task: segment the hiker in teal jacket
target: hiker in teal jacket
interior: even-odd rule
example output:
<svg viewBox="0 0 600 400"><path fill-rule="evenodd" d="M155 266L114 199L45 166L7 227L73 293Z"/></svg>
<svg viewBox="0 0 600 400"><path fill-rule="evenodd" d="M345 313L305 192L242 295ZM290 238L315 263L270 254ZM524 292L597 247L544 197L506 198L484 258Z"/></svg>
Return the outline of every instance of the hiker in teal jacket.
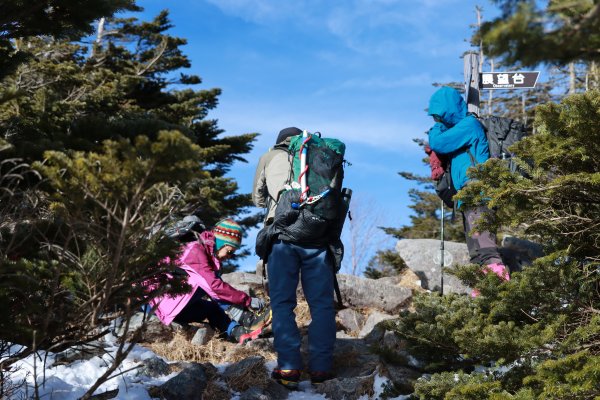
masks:
<svg viewBox="0 0 600 400"><path fill-rule="evenodd" d="M436 122L429 132L429 145L435 153L445 155L450 158L451 174L455 188L459 190L467 184L469 180L467 173L469 167L485 162L489 157L488 142L481 124L474 115L467 115L467 105L458 91L449 87L441 87L431 96L428 113ZM504 266L496 244L496 234L487 231L470 234L472 229L483 214L491 212L487 207L465 208L459 201L458 208L462 214L466 239L472 263L485 265L484 272L492 271L505 280L509 280L509 270ZM477 296L477 292L473 291L473 296Z"/></svg>
<svg viewBox="0 0 600 400"><path fill-rule="evenodd" d="M455 89L448 87L442 87L431 96L428 114L434 116L435 124L429 132L429 144L432 150L439 154L445 154L451 156L451 173L455 188L459 190L467 183L468 179L466 172L469 167L473 166L471 154L477 164L485 162L489 157L488 143L482 126L474 116L467 114L467 106L461 95Z"/></svg>

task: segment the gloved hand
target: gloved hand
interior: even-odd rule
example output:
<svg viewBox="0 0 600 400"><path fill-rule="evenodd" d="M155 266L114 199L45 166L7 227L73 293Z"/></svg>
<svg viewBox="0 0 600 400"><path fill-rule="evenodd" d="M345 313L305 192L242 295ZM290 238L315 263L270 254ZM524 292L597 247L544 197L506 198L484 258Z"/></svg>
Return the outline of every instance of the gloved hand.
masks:
<svg viewBox="0 0 600 400"><path fill-rule="evenodd" d="M439 180L443 174L445 170L443 160L433 151L431 149L428 144L423 147L425 151L429 156L429 160L431 172L431 180Z"/></svg>
<svg viewBox="0 0 600 400"><path fill-rule="evenodd" d="M251 299L250 308L254 309L255 310L259 310L263 309L266 305L265 301L263 299L255 297L252 297Z"/></svg>

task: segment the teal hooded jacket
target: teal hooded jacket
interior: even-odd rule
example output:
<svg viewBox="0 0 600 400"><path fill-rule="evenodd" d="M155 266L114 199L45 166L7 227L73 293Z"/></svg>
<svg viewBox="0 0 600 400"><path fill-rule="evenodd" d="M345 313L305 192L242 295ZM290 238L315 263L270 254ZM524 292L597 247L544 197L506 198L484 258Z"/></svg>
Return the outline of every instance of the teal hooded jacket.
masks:
<svg viewBox="0 0 600 400"><path fill-rule="evenodd" d="M460 190L468 181L466 170L474 164L467 150L471 153L477 164L485 162L489 157L488 142L481 124L473 115L467 115L467 105L458 91L449 87L441 87L432 95L429 105L428 114L441 116L441 122L437 122L429 131L429 145L434 152L448 156L451 160L451 174L455 189Z"/></svg>

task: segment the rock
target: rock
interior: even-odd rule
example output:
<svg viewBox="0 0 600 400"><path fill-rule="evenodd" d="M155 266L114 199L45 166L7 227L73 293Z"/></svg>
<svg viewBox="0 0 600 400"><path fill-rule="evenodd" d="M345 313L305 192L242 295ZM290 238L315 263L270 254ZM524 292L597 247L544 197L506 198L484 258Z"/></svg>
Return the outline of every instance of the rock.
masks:
<svg viewBox="0 0 600 400"><path fill-rule="evenodd" d="M208 362L200 364L203 366L206 376L211 380L217 379L219 372L217 368L212 364Z"/></svg>
<svg viewBox="0 0 600 400"><path fill-rule="evenodd" d="M255 351L255 350L269 352L274 352L274 339L272 336L267 338L260 338L247 342L245 346L247 348L250 350Z"/></svg>
<svg viewBox="0 0 600 400"><path fill-rule="evenodd" d="M509 267L511 271L520 271L523 267L531 264L535 259L544 256L543 248L540 244L532 242L528 240L522 239L512 236L503 236L502 243L501 254L503 259Z"/></svg>
<svg viewBox="0 0 600 400"><path fill-rule="evenodd" d="M254 273L238 272L233 272L231 273L223 274L221 277L224 281L233 286L237 288L240 285L252 286L255 285L262 286L262 277Z"/></svg>
<svg viewBox="0 0 600 400"><path fill-rule="evenodd" d="M265 361L264 357L260 356L252 356L228 366L222 374L223 379L228 383L229 387L236 391L244 391L254 386L263 388L267 386L268 374L264 363Z"/></svg>
<svg viewBox="0 0 600 400"><path fill-rule="evenodd" d="M265 389L263 393L268 396L269 399L274 400L284 400L288 398L289 392L288 390L278 383L272 380L269 380Z"/></svg>
<svg viewBox="0 0 600 400"><path fill-rule="evenodd" d="M196 331L191 340L191 343L197 345L202 346L206 344L214 337L215 333L214 329L207 325L199 327Z"/></svg>
<svg viewBox="0 0 600 400"><path fill-rule="evenodd" d="M345 305L354 308L373 308L382 310L388 312L397 312L409 303L412 297L412 293L410 289L393 285L382 283L377 280L357 277L352 275L339 274L337 276L342 297Z"/></svg>
<svg viewBox="0 0 600 400"><path fill-rule="evenodd" d="M262 279L264 274L265 275L266 275L265 268L263 260L259 259L256 264L256 267L255 274Z"/></svg>
<svg viewBox="0 0 600 400"><path fill-rule="evenodd" d="M75 361L88 360L96 356L100 357L106 353L103 342L95 339L94 341L80 345L76 345L61 352L56 355L54 365L62 365L69 364Z"/></svg>
<svg viewBox="0 0 600 400"><path fill-rule="evenodd" d="M337 314L337 319L341 325L346 331L353 332L358 332L362 327L365 321L365 317L360 313L352 309L349 308L341 310Z"/></svg>
<svg viewBox="0 0 600 400"><path fill-rule="evenodd" d="M365 395L369 397L374 393L373 387L374 381L374 374L366 376L361 376L349 378L341 378L325 381L316 388L316 392L325 395L328 399L335 400L357 400Z"/></svg>
<svg viewBox="0 0 600 400"><path fill-rule="evenodd" d="M375 327L381 322L387 320L398 318L399 317L375 311L374 311L368 317L364 325L359 334L359 337L365 338L369 335L377 334L377 338L373 338L369 341L379 341L382 339L386 329ZM379 332L374 332L376 330Z"/></svg>
<svg viewBox="0 0 600 400"><path fill-rule="evenodd" d="M433 239L404 239L397 242L396 249L409 268L421 279L421 284L423 288L434 291L439 291L441 286L440 251L440 241ZM446 241L444 243L444 265L447 267L469 264L470 260L466 244ZM470 293L470 289L462 283L455 277L448 274L444 274L444 285L443 289L444 293Z"/></svg>
<svg viewBox="0 0 600 400"><path fill-rule="evenodd" d="M127 334L131 334L142 326L145 321L146 327L140 333L140 342L170 341L173 337L175 332L183 328L181 325L173 323L169 326L165 325L153 314L149 315L142 312L137 312L131 316L127 333ZM121 322L115 331L115 335L119 337L125 335L125 324Z"/></svg>
<svg viewBox="0 0 600 400"><path fill-rule="evenodd" d="M385 349L390 350L394 352L398 352L405 349L406 342L402 341L395 332L386 330L383 336L382 345Z"/></svg>
<svg viewBox="0 0 600 400"><path fill-rule="evenodd" d="M342 378L348 378L358 376L371 375L376 369L379 363L379 356L370 352L369 348L363 340L353 338L351 339L337 339L334 350L334 372L337 377Z"/></svg>
<svg viewBox="0 0 600 400"><path fill-rule="evenodd" d="M267 395L263 393L263 389L261 388L255 387L251 387L245 391L240 395L239 400L269 400L271 399Z"/></svg>
<svg viewBox="0 0 600 400"><path fill-rule="evenodd" d="M219 380L214 380L210 379L207 386L203 393L203 400L229 400L233 398L233 394L232 393L223 381Z"/></svg>
<svg viewBox="0 0 600 400"><path fill-rule="evenodd" d="M401 394L411 394L414 390L414 384L421 374L415 370L404 366L399 366L388 363L383 363L381 371L383 376L386 376L393 384L395 389Z"/></svg>
<svg viewBox="0 0 600 400"><path fill-rule="evenodd" d="M336 332L336 339L357 339L353 336L348 334L344 331L342 330L340 330Z"/></svg>
<svg viewBox="0 0 600 400"><path fill-rule="evenodd" d="M152 388L148 391L151 397L158 397L167 400L202 400L203 393L208 383L206 375L203 366L197 363L191 363L188 367L184 369L177 375L160 386Z"/></svg>
<svg viewBox="0 0 600 400"><path fill-rule="evenodd" d="M88 399L93 400L107 400L112 399L117 397L119 392L119 389L115 389L113 390L108 391L98 394L93 395Z"/></svg>
<svg viewBox="0 0 600 400"><path fill-rule="evenodd" d="M169 364L161 358L156 356L150 358L143 361L140 368L138 370L137 375L147 376L155 378L166 375L168 375L171 371Z"/></svg>

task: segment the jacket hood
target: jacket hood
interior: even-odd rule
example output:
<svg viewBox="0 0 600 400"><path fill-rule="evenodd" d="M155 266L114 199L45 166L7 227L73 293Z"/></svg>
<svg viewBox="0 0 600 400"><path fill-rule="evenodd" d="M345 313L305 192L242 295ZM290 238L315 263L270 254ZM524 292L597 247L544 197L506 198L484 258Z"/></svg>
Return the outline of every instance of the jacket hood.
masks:
<svg viewBox="0 0 600 400"><path fill-rule="evenodd" d="M428 115L439 115L442 119L443 123L448 127L452 127L467 116L467 106L463 98L457 90L449 87L440 87L431 97L429 104Z"/></svg>

